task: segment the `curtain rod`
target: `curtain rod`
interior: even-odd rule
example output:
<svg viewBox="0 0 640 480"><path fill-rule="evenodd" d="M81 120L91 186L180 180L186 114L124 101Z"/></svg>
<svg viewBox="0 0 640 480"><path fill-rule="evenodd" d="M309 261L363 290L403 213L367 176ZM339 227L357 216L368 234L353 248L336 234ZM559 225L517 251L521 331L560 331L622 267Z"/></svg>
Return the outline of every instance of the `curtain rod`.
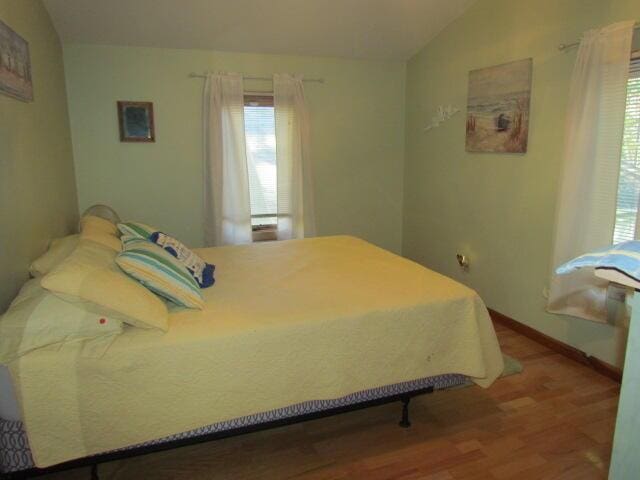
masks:
<svg viewBox="0 0 640 480"><path fill-rule="evenodd" d="M558 50L563 51L577 46L580 45L580 41L579 41L567 44L562 43L557 46ZM640 29L640 22L636 22L634 26L634 30Z"/></svg>
<svg viewBox="0 0 640 480"><path fill-rule="evenodd" d="M271 77L251 76L243 75L243 79L246 80L272 81L273 79ZM324 78L303 78L303 82L320 83L324 83ZM206 78L207 74L200 74L192 72L189 75L190 78Z"/></svg>

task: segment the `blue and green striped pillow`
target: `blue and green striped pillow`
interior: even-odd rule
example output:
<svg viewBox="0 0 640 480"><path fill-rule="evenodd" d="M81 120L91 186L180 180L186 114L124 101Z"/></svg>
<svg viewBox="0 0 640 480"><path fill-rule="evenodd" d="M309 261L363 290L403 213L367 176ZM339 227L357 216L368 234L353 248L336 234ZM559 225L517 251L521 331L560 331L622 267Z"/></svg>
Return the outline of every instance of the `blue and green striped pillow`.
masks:
<svg viewBox="0 0 640 480"><path fill-rule="evenodd" d="M175 258L158 246L153 243L143 239L129 240L124 244L124 250L116 258L117 265L126 273L138 281L150 290L165 298L179 305L190 308L204 309L204 302L198 284L184 266Z"/></svg>
<svg viewBox="0 0 640 480"><path fill-rule="evenodd" d="M154 227L137 222L127 222L125 223L119 223L117 226L123 236L131 236L140 238L144 239L148 239L155 232L159 230Z"/></svg>
<svg viewBox="0 0 640 480"><path fill-rule="evenodd" d="M119 238L122 244L122 250L126 250L129 245L136 242L143 240L141 237L129 235L123 235Z"/></svg>

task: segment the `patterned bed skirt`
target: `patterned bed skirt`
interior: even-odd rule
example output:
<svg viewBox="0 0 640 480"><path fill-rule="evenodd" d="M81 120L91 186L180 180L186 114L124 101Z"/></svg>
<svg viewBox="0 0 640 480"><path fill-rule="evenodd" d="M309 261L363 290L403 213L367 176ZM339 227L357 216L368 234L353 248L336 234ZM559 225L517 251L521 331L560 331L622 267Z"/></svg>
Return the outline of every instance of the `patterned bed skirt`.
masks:
<svg viewBox="0 0 640 480"><path fill-rule="evenodd" d="M296 404L286 407L213 424L192 430L116 450L119 451L169 442L273 421L302 415L354 404L400 394L433 386L435 390L441 390L465 383L468 377L458 374L447 374L438 376L390 385L358 392L332 400L315 400ZM0 473L7 473L34 468L34 464L25 430L21 421L8 421L0 418Z"/></svg>

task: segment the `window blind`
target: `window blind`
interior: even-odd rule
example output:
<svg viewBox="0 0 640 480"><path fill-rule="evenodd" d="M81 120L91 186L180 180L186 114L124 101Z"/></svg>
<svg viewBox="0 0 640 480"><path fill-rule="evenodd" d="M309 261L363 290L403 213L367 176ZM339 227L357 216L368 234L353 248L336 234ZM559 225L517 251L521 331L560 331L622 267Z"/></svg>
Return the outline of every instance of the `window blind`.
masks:
<svg viewBox="0 0 640 480"><path fill-rule="evenodd" d="M264 106L252 104L245 106L244 110L248 168L248 174L250 194L250 202L253 226L277 223L276 215L277 209L277 178L274 106Z"/></svg>
<svg viewBox="0 0 640 480"><path fill-rule="evenodd" d="M616 209L616 218L613 242L618 243L636 238L636 221L638 214L638 206L640 199L640 57L636 57L631 61L630 74L627 91L627 98L620 169Z"/></svg>

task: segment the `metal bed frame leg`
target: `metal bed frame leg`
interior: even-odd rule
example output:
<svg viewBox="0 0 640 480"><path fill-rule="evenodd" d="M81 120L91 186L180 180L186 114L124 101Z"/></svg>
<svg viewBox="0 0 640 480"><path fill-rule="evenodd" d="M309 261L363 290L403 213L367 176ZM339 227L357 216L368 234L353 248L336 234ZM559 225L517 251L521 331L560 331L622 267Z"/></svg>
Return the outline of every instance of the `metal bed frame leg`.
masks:
<svg viewBox="0 0 640 480"><path fill-rule="evenodd" d="M91 480L99 480L98 469L98 464L96 463L91 466Z"/></svg>
<svg viewBox="0 0 640 480"><path fill-rule="evenodd" d="M399 426L403 428L408 428L412 425L409 420L409 403L412 397L406 396L401 398L402 406L402 417L400 423L399 421Z"/></svg>

